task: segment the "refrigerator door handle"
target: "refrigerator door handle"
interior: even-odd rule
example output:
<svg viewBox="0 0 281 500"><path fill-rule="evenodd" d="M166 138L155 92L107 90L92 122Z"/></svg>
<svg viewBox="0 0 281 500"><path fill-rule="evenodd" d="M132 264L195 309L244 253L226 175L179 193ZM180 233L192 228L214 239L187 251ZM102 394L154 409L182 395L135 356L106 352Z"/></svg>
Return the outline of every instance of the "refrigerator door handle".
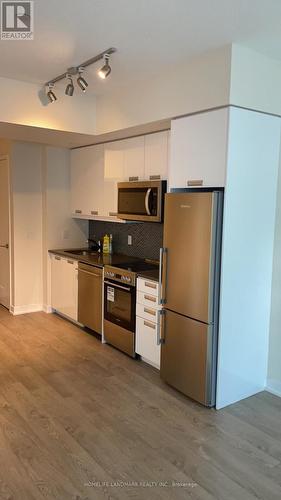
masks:
<svg viewBox="0 0 281 500"><path fill-rule="evenodd" d="M166 303L166 284L167 264L167 248L162 247L161 249L160 247L160 262L159 266L160 270L160 275L159 279L160 283L160 304L162 305Z"/></svg>
<svg viewBox="0 0 281 500"><path fill-rule="evenodd" d="M162 309L159 314L160 314L160 324L157 333L157 345L160 345L165 343L165 317L166 311L163 309Z"/></svg>

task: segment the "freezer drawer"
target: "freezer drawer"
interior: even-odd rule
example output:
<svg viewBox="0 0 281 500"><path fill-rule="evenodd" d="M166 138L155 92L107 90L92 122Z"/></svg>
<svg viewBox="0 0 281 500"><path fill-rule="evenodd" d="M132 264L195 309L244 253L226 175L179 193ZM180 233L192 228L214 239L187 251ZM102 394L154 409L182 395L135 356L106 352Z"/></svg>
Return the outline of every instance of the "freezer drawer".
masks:
<svg viewBox="0 0 281 500"><path fill-rule="evenodd" d="M213 363L212 334L213 330L212 326L192 320L184 316L166 310L165 312L161 335L164 342L161 347L161 377L164 381L189 397L207 406L213 406L214 402L214 384Z"/></svg>

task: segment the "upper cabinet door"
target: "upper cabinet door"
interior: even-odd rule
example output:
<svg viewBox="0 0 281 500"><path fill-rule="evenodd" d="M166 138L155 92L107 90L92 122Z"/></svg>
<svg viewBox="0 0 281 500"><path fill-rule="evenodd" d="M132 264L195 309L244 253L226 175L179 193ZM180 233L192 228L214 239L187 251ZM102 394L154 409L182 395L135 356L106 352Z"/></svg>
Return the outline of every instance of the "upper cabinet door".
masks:
<svg viewBox="0 0 281 500"><path fill-rule="evenodd" d="M169 170L169 188L177 188L196 187L200 186L207 187L225 187L227 155L228 131L228 108L219 110L216 110L178 119L172 121L171 130L171 158Z"/></svg>
<svg viewBox="0 0 281 500"><path fill-rule="evenodd" d="M71 151L71 204L72 214L78 217L81 216L88 216L99 215L103 208L103 187L104 165L104 149L103 145L98 145L79 149Z"/></svg>
<svg viewBox="0 0 281 500"><path fill-rule="evenodd" d="M122 180L124 176L124 158L125 140L117 141L106 143L104 145L104 178L107 180L116 180L114 181Z"/></svg>
<svg viewBox="0 0 281 500"><path fill-rule="evenodd" d="M145 136L145 178L148 179L155 177L159 177L162 179L167 179L168 173L168 151L169 131L164 131Z"/></svg>
<svg viewBox="0 0 281 500"><path fill-rule="evenodd" d="M144 136L139 136L141 137L132 138L122 141L124 144L124 165L123 176L124 180L128 180L132 177L136 177L141 181L144 177Z"/></svg>

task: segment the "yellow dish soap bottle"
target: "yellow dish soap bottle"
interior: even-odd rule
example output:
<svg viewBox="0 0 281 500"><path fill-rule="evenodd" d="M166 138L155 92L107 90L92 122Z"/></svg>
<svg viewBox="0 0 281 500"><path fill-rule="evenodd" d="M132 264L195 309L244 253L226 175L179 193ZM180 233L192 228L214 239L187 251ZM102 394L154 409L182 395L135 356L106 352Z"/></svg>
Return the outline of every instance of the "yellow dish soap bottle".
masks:
<svg viewBox="0 0 281 500"><path fill-rule="evenodd" d="M110 252L110 239L108 235L106 234L103 239L103 253L105 254L109 254Z"/></svg>

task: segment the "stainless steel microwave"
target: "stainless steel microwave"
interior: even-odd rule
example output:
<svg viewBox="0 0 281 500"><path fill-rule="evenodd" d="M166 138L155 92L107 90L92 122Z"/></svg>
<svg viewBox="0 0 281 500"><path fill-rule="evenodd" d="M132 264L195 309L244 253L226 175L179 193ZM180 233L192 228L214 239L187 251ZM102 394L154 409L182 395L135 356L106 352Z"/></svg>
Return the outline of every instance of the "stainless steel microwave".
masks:
<svg viewBox="0 0 281 500"><path fill-rule="evenodd" d="M143 182L126 182L118 183L118 217L125 220L136 221L157 222L161 222L163 217L163 213L164 195L166 191L166 181L145 181Z"/></svg>

